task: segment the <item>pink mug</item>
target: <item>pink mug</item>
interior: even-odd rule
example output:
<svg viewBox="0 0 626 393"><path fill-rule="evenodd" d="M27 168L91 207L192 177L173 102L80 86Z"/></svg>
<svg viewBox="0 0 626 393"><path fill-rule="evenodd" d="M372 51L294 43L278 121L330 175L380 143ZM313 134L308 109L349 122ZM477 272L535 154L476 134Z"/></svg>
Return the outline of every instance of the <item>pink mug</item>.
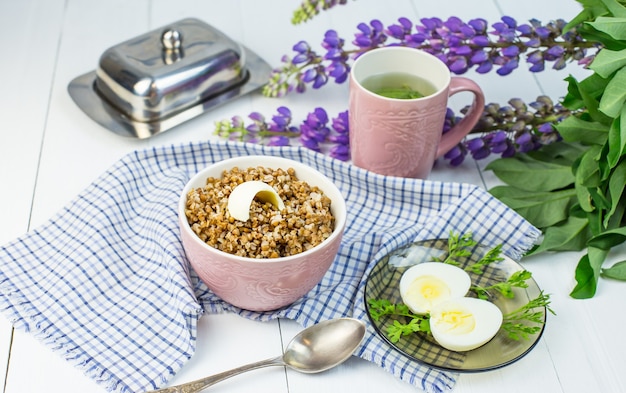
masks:
<svg viewBox="0 0 626 393"><path fill-rule="evenodd" d="M427 179L435 160L455 146L470 132L482 115L485 100L481 89L476 83L466 78L451 76L448 68L441 60L430 54L417 49L405 47L385 47L369 51L357 58L352 67L350 77L349 113L350 147L352 161L355 165L383 175ZM398 83L403 77L412 83L423 84L423 97L406 99L385 97L368 90L362 83ZM473 93L473 103L463 119L442 136L442 131L449 97L464 90Z"/></svg>

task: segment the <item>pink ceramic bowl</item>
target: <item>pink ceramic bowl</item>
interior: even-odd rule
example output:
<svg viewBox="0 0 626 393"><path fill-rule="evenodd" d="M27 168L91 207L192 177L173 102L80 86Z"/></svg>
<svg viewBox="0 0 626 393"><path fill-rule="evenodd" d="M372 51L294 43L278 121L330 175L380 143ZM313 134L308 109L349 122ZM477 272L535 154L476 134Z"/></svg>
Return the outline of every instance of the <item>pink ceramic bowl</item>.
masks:
<svg viewBox="0 0 626 393"><path fill-rule="evenodd" d="M254 311L263 311L274 310L295 302L319 283L335 259L346 224L346 209L345 200L336 186L325 176L316 170L299 162L279 157L267 156L246 156L224 160L209 166L192 177L185 187L180 198L178 208L179 222L184 250L191 265L201 279L214 293L227 302L241 308ZM208 177L221 177L223 171L228 170L236 166L242 169L259 166L271 168L294 168L298 178L312 185L318 186L331 201L331 211L335 219L335 227L331 236L315 247L299 254L290 256L270 259L258 259L236 256L219 250L206 244L191 229L185 215L186 196L190 189L204 186Z"/></svg>

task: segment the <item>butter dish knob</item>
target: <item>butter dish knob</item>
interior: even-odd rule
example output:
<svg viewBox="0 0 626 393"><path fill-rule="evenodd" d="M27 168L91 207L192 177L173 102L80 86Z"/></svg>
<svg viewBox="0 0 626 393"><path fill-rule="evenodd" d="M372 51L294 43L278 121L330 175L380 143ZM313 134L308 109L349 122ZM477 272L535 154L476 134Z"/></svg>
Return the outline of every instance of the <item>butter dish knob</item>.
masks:
<svg viewBox="0 0 626 393"><path fill-rule="evenodd" d="M161 41L163 48L163 60L165 64L172 64L180 60L183 56L182 39L182 35L177 29L169 28L164 31L161 36Z"/></svg>
<svg viewBox="0 0 626 393"><path fill-rule="evenodd" d="M161 41L163 46L165 50L179 50L182 46L182 35L178 30L174 29L166 29L163 33L161 37Z"/></svg>

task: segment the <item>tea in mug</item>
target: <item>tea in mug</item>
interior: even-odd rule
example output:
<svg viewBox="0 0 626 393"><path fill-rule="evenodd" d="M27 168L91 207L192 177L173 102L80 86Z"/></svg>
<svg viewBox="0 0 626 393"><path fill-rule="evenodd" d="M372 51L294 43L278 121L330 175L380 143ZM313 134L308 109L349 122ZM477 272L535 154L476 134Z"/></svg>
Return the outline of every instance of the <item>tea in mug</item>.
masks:
<svg viewBox="0 0 626 393"><path fill-rule="evenodd" d="M434 94L437 90L435 86L427 80L413 74L398 72L389 72L370 76L364 79L361 84L364 88L376 94L387 98L400 99L413 99L420 98Z"/></svg>

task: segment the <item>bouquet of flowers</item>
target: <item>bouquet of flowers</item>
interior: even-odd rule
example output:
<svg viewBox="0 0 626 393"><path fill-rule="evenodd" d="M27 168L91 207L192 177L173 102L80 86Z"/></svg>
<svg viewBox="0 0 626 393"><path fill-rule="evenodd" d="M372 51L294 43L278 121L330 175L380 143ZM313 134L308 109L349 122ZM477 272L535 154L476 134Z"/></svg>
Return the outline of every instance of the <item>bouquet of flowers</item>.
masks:
<svg viewBox="0 0 626 393"><path fill-rule="evenodd" d="M443 157L452 165L460 165L468 154L477 161L496 153L500 157L488 164L487 169L492 170L504 184L489 191L543 231L543 242L530 252L586 250L577 267L575 275L577 284L570 294L576 298L594 297L600 276L626 281L626 261L618 262L609 267L603 267L609 250L626 241L626 159L626 121L621 121L622 114L626 114L626 10L622 0L579 0L584 9L571 21L557 20L544 24L537 20L521 23L507 16L492 24L481 18L464 21L458 18L423 18L417 24L403 17L387 27L377 20L358 25L351 47L333 30L327 31L322 40L323 54L319 54L305 41L294 43L292 56L284 55L281 66L275 68L263 92L268 97L279 97L321 88L331 81L343 84L348 78L351 62L364 52L384 46L399 45L421 49L439 57L454 74L462 74L473 68L478 73L495 72L503 77L512 73L525 61L531 72L541 72L548 66L558 70L573 62L591 69L594 73L580 82L569 76L567 95L557 103L544 95L529 103L514 97L504 105L490 103L486 105L481 119L467 138ZM302 145L317 151L329 144L328 154L338 159L349 160L348 112L341 112L331 119L323 108L314 108L300 125L293 125L290 108L281 105L270 119L259 113L250 113L248 125L242 116L217 122L215 133L221 136L249 142L285 145L297 138ZM292 23L301 23L334 6L346 4L347 0L304 0L293 16ZM459 118L449 108L442 132L446 132Z"/></svg>

